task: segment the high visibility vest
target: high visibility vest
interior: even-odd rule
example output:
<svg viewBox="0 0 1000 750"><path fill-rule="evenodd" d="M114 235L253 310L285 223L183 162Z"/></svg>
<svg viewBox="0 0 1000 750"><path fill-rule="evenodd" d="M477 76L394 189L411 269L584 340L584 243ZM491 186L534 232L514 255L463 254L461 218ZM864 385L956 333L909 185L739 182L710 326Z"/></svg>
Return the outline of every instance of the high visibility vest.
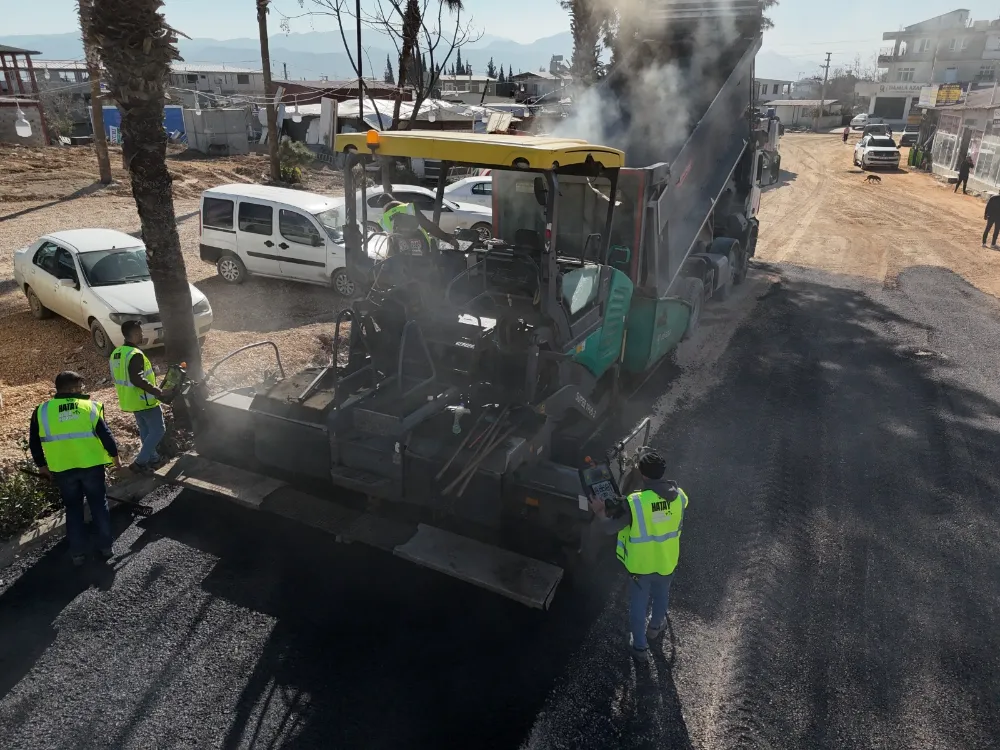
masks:
<svg viewBox="0 0 1000 750"><path fill-rule="evenodd" d="M684 513L689 499L679 487L677 497L672 501L664 499L651 490L634 493L628 497L631 525L619 531L616 550L618 558L631 574L648 574L655 573L666 575L672 574L679 560L679 545Z"/></svg>
<svg viewBox="0 0 1000 750"><path fill-rule="evenodd" d="M383 213L380 222L383 229L388 233L392 233L393 229L393 217L400 214L415 216L417 211L412 203L407 203L400 206L393 207ZM421 227L419 227L420 231L427 241L429 249L431 246L431 236Z"/></svg>
<svg viewBox="0 0 1000 750"><path fill-rule="evenodd" d="M127 412L134 412L146 410L157 406L160 402L152 395L147 393L131 383L128 372L129 362L132 357L138 355L142 357L142 379L151 385L155 386L155 376L151 363L145 354L140 349L127 345L123 345L114 350L110 358L110 368L121 410Z"/></svg>
<svg viewBox="0 0 1000 750"><path fill-rule="evenodd" d="M112 460L95 432L96 427L103 414L103 406L99 402L85 399L56 397L40 405L37 412L40 439L47 466L53 472L111 464Z"/></svg>

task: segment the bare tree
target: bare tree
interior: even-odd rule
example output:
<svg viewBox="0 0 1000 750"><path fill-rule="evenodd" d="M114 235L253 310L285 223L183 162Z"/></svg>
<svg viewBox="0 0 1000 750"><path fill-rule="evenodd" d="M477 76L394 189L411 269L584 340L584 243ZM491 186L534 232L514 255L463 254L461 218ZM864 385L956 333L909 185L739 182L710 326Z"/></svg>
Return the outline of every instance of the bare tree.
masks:
<svg viewBox="0 0 1000 750"><path fill-rule="evenodd" d="M271 70L267 24L268 7L270 0L256 0L256 4L263 76L265 87L267 131L270 172L271 181L279 181L281 177L280 169L276 103L275 102L275 89L271 76Z"/></svg>
<svg viewBox="0 0 1000 750"><path fill-rule="evenodd" d="M465 44L477 41L482 35L473 28L471 21L462 20L462 0L375 0L374 5L357 20L353 3L348 0L309 0L312 8L303 15L331 16L336 20L345 50L355 74L360 78L356 47L348 41L344 23L345 19L379 32L392 40L398 54L397 81L391 129L409 129L416 118L420 107L438 86L439 76L456 50ZM412 115L403 122L400 117L402 97L406 86L413 88L414 97ZM369 94L376 115L380 117L374 98ZM420 60L426 56L426 69ZM306 0L298 0L303 8Z"/></svg>
<svg viewBox="0 0 1000 750"><path fill-rule="evenodd" d="M99 179L102 184L110 184L113 180L109 157L103 117L103 107L100 86L101 71L99 55L93 44L87 41L93 37L88 28L91 21L93 0L78 0L78 7L84 51L91 91L91 118L93 129L93 141L99 169Z"/></svg>
<svg viewBox="0 0 1000 750"><path fill-rule="evenodd" d="M87 42L97 48L105 70L111 95L122 111L123 154L139 216L152 281L166 335L166 356L173 362L185 361L197 378L201 371L201 358L194 321L191 296L178 234L172 195L172 180L165 161L167 137L163 124L165 94L171 63L180 57L174 44L177 33L168 25L160 11L164 0L93 0L91 23L87 27Z"/></svg>

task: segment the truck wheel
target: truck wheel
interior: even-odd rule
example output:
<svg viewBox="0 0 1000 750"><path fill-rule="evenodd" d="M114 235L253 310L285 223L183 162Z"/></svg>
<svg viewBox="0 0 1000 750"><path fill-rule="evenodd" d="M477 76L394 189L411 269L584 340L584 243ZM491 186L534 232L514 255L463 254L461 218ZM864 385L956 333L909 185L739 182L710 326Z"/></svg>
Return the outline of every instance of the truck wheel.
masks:
<svg viewBox="0 0 1000 750"><path fill-rule="evenodd" d="M738 285L743 283L747 276L749 268L749 260L753 253L755 247L757 236L755 228L751 233L746 249L741 249L737 257L737 263L734 267L733 276L733 284Z"/></svg>
<svg viewBox="0 0 1000 750"><path fill-rule="evenodd" d="M727 277L720 286L716 286L712 296L721 301L727 300L731 294L742 252L739 241L731 238L718 238L713 241L709 253L727 256L729 267Z"/></svg>
<svg viewBox="0 0 1000 750"><path fill-rule="evenodd" d="M239 257L231 254L226 254L219 258L217 265L217 271L220 277L225 281L232 284L242 284L246 279L248 275L245 265Z"/></svg>
<svg viewBox="0 0 1000 750"><path fill-rule="evenodd" d="M689 278L686 284L684 292L684 298L690 303L691 307L688 322L681 340L687 340L693 336L697 329L700 322L700 318L704 299L704 284L700 279L694 278Z"/></svg>
<svg viewBox="0 0 1000 750"><path fill-rule="evenodd" d="M44 307L35 293L30 287L27 287L25 292L32 316L36 319L45 319L51 317L52 313L48 308Z"/></svg>

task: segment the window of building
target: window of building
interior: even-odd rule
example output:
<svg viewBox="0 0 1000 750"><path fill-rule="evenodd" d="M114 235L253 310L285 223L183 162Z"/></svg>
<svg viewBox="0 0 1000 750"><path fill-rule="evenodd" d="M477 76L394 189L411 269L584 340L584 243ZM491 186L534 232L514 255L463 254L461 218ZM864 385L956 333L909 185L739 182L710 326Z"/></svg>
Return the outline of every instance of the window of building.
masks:
<svg viewBox="0 0 1000 750"><path fill-rule="evenodd" d="M233 201L224 199L205 197L203 203L203 208L202 212L203 222L203 226L231 231L233 230L233 213L234 205Z"/></svg>
<svg viewBox="0 0 1000 750"><path fill-rule="evenodd" d="M995 80L995 71L993 65L982 65L979 70L978 74L976 76L976 81L979 82L991 81Z"/></svg>
<svg viewBox="0 0 1000 750"><path fill-rule="evenodd" d="M953 38L949 40L948 48L950 51L954 51L956 49L958 40L955 38Z"/></svg>
<svg viewBox="0 0 1000 750"><path fill-rule="evenodd" d="M772 94L778 94L780 89L780 84L774 84L773 87Z"/></svg>
<svg viewBox="0 0 1000 750"><path fill-rule="evenodd" d="M901 67L897 69L896 76L896 82L912 82L914 79L915 67Z"/></svg>
<svg viewBox="0 0 1000 750"><path fill-rule="evenodd" d="M916 42L916 53L922 53L931 51L932 43L932 39L918 39Z"/></svg>
<svg viewBox="0 0 1000 750"><path fill-rule="evenodd" d="M250 83L250 79L249 74L237 74L237 84L242 85L247 85Z"/></svg>
<svg viewBox="0 0 1000 750"><path fill-rule="evenodd" d="M31 78L29 70L18 70L21 81L26 82L30 82Z"/></svg>
<svg viewBox="0 0 1000 750"><path fill-rule="evenodd" d="M971 37L966 37L961 40L961 50L966 50L969 48L971 41Z"/></svg>
<svg viewBox="0 0 1000 750"><path fill-rule="evenodd" d="M64 82L76 82L76 78L75 71L58 71L57 74L58 79Z"/></svg>
<svg viewBox="0 0 1000 750"><path fill-rule="evenodd" d="M239 207L239 231L269 236L272 234L273 213L272 207L248 202L240 202Z"/></svg>
<svg viewBox="0 0 1000 750"><path fill-rule="evenodd" d="M195 74L187 74L186 79L187 83L197 83L199 77Z"/></svg>

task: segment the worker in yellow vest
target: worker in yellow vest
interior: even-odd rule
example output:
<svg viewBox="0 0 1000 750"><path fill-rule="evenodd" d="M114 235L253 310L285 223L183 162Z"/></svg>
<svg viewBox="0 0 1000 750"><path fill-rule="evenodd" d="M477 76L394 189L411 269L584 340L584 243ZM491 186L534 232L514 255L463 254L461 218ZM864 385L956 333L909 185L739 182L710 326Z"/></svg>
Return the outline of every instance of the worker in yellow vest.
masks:
<svg viewBox="0 0 1000 750"><path fill-rule="evenodd" d="M663 479L666 467L665 460L654 450L642 448L637 465L642 482L642 489L632 493L626 498L618 517L608 517L604 503L599 498L591 497L591 507L607 534L617 533L616 554L632 578L629 583L631 646L634 655L643 656L647 653L649 641L657 638L665 631L671 581L678 562L681 531L689 497L672 481Z"/></svg>
<svg viewBox="0 0 1000 750"><path fill-rule="evenodd" d="M56 395L37 407L32 416L29 431L29 448L34 462L42 475L55 483L59 490L66 511L66 532L74 565L79 566L85 562L86 534L83 504L86 498L97 533L97 544L101 557L108 559L113 556L111 523L106 494L105 465L121 466L116 443L103 418L103 405L83 393L84 385L81 375L65 370L55 378Z"/></svg>
<svg viewBox="0 0 1000 750"><path fill-rule="evenodd" d="M457 239L443 230L432 221L428 220L413 203L404 203L396 200L390 195L386 194L389 200L383 207L383 212L380 222L383 229L388 233L392 233L394 228L394 218L400 215L406 215L414 217L422 234L427 241L429 250L432 235L440 240L446 241L458 249Z"/></svg>
<svg viewBox="0 0 1000 750"><path fill-rule="evenodd" d="M141 443L140 451L129 468L136 473L147 472L161 461L156 449L165 434L165 424L160 401L165 394L156 386L154 371L148 357L138 348L143 338L141 323L134 320L128 320L120 326L125 340L124 345L116 348L111 354L110 365L113 381L121 410L135 415Z"/></svg>

